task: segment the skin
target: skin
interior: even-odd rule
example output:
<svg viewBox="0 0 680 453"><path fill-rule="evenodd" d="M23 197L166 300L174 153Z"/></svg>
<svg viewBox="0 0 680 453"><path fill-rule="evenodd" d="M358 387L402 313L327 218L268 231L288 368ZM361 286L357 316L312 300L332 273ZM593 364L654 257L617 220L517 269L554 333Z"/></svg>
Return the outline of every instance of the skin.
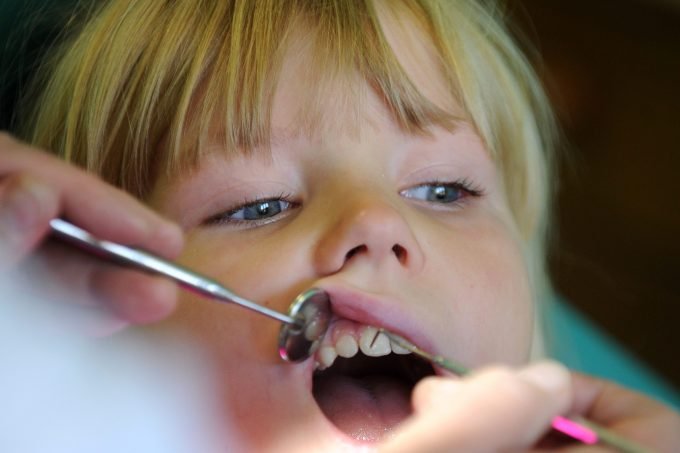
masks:
<svg viewBox="0 0 680 453"><path fill-rule="evenodd" d="M273 103L271 152L226 153L216 141L209 145L197 170L158 179L148 204L180 225L187 235L181 263L214 277L242 295L284 312L297 294L309 287L323 287L330 292L336 312L360 325L369 323L387 326L473 368L488 363L522 364L530 355L533 309L519 242L496 166L470 122L461 121L452 132L433 125L430 136L414 136L400 129L376 94L362 81L355 86L360 92L359 122L351 111L330 101L322 104L321 118L333 118L333 127L321 127L312 135L301 133L294 119L298 118L309 82L298 76L305 57L287 57ZM327 424L309 390L312 360L294 366L280 361L275 349L279 324L235 307L205 303L183 293L179 308L165 327L187 329L214 353L216 362L224 365L225 405L249 448L272 448L284 439L309 445L310 438L324 448L336 448L348 441ZM257 222L235 222L227 214L259 199L276 200L283 193L291 208ZM466 181L472 187L447 203L425 200L417 189L434 189L433 180L447 183ZM431 98L442 99L451 112L463 111L443 90ZM442 79L433 84L414 75L417 84L444 87Z"/></svg>

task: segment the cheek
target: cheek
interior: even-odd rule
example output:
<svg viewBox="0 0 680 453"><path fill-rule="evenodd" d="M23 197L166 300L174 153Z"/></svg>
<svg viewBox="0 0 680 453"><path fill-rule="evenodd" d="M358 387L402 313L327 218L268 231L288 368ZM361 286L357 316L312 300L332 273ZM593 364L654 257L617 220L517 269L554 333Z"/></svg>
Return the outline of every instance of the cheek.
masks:
<svg viewBox="0 0 680 453"><path fill-rule="evenodd" d="M234 240L216 229L192 231L187 236L185 250L178 261L182 264L217 280L238 295L280 312L286 312L297 294L307 287L310 279L300 278L305 273L302 265L291 250L286 250L285 241L277 241L281 246L275 244L270 235L259 240ZM265 363L281 363L276 348L281 323L235 305L217 302L184 292L179 308L172 321L186 329L218 352L221 357L243 361L259 360Z"/></svg>
<svg viewBox="0 0 680 453"><path fill-rule="evenodd" d="M200 271L214 278L241 296L280 311L285 311L290 303L298 293L304 289L302 280L307 273L304 264L300 259L299 253L295 253L294 241L277 234L264 234L259 236L243 237L221 233L219 229L198 231L189 234L185 251L180 259L182 263Z"/></svg>
<svg viewBox="0 0 680 453"><path fill-rule="evenodd" d="M199 342L222 378L221 394L215 396L224 400L224 406L240 434L250 442L256 439L265 443L276 435L281 420L293 413L303 413L311 395L298 384L303 381L299 371L281 361L276 348L280 323L237 306L211 301L184 291L178 309L161 327L187 332L191 339ZM289 296L287 292L294 292L282 276L291 274L272 267L273 260L252 244L233 244L218 235L198 231L188 234L185 251L179 260L183 264L216 279L238 294L284 312L295 294ZM281 394L286 395L286 404L270 405L269 401L283 401Z"/></svg>
<svg viewBox="0 0 680 453"><path fill-rule="evenodd" d="M213 367L219 380L219 386L213 398L221 400L225 419L241 437L246 447L238 451L270 451L258 445L259 441L265 445L286 434L278 431L289 425L280 422L290 417L294 420L303 419L312 403L311 395L300 383L305 381L299 370L281 361L276 351L278 325L277 321L270 321L242 309L199 300L192 295L182 299L176 313L160 327L188 333L192 341L197 341Z"/></svg>
<svg viewBox="0 0 680 453"><path fill-rule="evenodd" d="M523 363L528 359L533 331L533 305L526 266L518 243L502 224L490 223L486 225L477 225L472 229L448 233L448 238L439 245L439 260L430 262L430 288L442 288L447 313L435 321L439 332L450 340L453 356L467 365L475 367L490 362L501 362L515 364Z"/></svg>

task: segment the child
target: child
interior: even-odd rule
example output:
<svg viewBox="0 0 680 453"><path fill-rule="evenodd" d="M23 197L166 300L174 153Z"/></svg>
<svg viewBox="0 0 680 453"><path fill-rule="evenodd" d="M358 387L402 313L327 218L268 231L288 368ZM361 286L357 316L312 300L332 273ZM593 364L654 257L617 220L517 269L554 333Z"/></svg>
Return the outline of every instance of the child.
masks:
<svg viewBox="0 0 680 453"><path fill-rule="evenodd" d="M174 311L174 286L156 278L91 263L85 278L100 300L116 314L114 322L100 328L113 331L120 319L136 323L158 322L155 328L187 331L201 342L222 370L224 411L239 437L230 439L237 450L338 449L373 445L388 451L528 448L541 438L552 417L571 409L614 427L621 421L621 432L657 448L670 448L677 439L677 415L642 398L610 418L600 407L639 398L623 391L615 403L596 384L569 377L559 365L544 364L516 371L492 369L461 383L442 377L425 381L411 397L413 382L403 375L397 349L368 326L383 326L426 348L475 368L494 363L517 367L541 352L538 305L546 289L543 255L550 187L552 117L534 75L493 13L474 1L195 1L113 0L100 9L60 54L35 114L30 140L129 192L182 228L185 243L178 261L223 282L240 294L283 312L300 291L315 286L330 292L335 318L317 355L302 364L283 363L276 354L277 323L235 307L208 303L185 292ZM5 233L7 256L19 257L33 249L46 232L45 219L61 215L103 237L175 257L182 246L179 231L98 181L36 152L11 150L22 146L5 139L4 195L29 188L42 199L41 210L19 199L19 228L25 234ZM662 419L666 423L647 439L635 422L639 400L652 410L644 420ZM416 414L409 419L412 398Z"/></svg>

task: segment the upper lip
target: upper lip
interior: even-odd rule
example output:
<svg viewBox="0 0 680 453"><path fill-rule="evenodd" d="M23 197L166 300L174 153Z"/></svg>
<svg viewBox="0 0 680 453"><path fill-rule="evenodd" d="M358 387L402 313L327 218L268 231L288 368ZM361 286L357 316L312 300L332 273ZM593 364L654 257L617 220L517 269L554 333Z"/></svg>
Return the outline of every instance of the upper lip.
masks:
<svg viewBox="0 0 680 453"><path fill-rule="evenodd" d="M317 287L326 291L329 295L334 319L339 318L346 319L360 324L381 327L400 336L413 343L424 350L433 351L433 342L428 336L422 319L418 319L409 313L408 306L402 301L390 296L374 294L354 287L344 282L320 282Z"/></svg>

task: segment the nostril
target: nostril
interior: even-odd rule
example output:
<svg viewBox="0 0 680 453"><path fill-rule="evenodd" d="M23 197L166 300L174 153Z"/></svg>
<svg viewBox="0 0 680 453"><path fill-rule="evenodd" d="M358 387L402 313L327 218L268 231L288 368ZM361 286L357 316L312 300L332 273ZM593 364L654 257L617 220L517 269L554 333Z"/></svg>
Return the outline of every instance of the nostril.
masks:
<svg viewBox="0 0 680 453"><path fill-rule="evenodd" d="M391 249L392 252L397 259L401 264L406 264L407 256L407 250L399 244L395 244ZM345 256L345 260L348 261L356 255L364 253L368 251L368 247L365 245L361 245L353 248L347 252Z"/></svg>
<svg viewBox="0 0 680 453"><path fill-rule="evenodd" d="M367 250L367 248L365 245L361 245L353 248L349 251L346 254L345 259L348 260L352 258L355 255L359 253L363 252Z"/></svg>
<svg viewBox="0 0 680 453"><path fill-rule="evenodd" d="M398 260L401 264L405 264L407 256L407 252L406 251L403 247L398 244L395 244L392 248L392 250Z"/></svg>

